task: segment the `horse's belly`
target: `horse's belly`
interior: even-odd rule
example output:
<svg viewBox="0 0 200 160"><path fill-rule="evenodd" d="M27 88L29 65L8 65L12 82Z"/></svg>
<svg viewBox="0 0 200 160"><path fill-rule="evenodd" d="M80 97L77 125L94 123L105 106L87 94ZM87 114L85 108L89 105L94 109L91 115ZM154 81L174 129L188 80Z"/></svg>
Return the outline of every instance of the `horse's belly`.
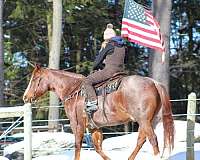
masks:
<svg viewBox="0 0 200 160"><path fill-rule="evenodd" d="M126 123L132 120L131 118L126 115L121 115L119 116L118 114L114 113L106 113L106 114L100 111L99 110L96 114L95 112L93 119L96 124L101 127L106 126L114 126Z"/></svg>

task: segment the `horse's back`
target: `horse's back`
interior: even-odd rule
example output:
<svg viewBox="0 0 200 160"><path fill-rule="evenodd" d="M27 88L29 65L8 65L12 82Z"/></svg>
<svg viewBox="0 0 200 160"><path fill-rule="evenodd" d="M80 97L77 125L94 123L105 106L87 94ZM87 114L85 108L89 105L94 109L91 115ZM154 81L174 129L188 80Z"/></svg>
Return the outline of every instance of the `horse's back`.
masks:
<svg viewBox="0 0 200 160"><path fill-rule="evenodd" d="M157 88L155 86L154 80L148 77L145 77L137 75L130 75L132 76L127 76L122 79L122 84L121 82L120 88L124 88L125 90L125 88L129 90L142 91L146 90L147 88L149 89L153 89Z"/></svg>

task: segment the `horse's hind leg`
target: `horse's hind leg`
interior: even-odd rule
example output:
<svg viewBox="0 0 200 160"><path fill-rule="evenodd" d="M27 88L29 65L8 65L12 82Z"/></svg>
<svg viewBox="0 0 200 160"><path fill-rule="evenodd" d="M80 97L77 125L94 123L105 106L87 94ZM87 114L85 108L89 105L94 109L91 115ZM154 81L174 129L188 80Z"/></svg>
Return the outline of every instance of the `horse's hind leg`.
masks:
<svg viewBox="0 0 200 160"><path fill-rule="evenodd" d="M98 129L95 129L91 131L92 133L92 139L94 146L95 149L98 154L105 160L110 160L110 158L106 156L104 152L102 150L102 146L103 136L102 131Z"/></svg>
<svg viewBox="0 0 200 160"><path fill-rule="evenodd" d="M156 134L155 134L152 126L150 122L147 122L145 126L144 125L145 132L151 145L152 145L154 153L154 158L155 160L159 160L160 158L160 154L158 144L157 138Z"/></svg>
<svg viewBox="0 0 200 160"><path fill-rule="evenodd" d="M137 141L137 145L134 150L130 156L128 160L134 160L137 154L145 142L146 140L146 135L143 129L139 128L139 133Z"/></svg>

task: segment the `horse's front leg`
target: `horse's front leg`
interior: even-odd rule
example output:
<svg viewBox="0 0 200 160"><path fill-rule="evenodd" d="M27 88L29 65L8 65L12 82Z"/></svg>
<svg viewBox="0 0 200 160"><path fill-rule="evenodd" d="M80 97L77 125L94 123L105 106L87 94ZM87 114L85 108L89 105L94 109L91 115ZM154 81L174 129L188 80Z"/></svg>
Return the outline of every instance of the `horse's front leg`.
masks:
<svg viewBox="0 0 200 160"><path fill-rule="evenodd" d="M109 160L111 159L107 156L105 154L102 150L102 146L103 136L102 131L98 129L94 129L90 132L92 132L92 139L94 146L95 149L98 154L105 160Z"/></svg>
<svg viewBox="0 0 200 160"><path fill-rule="evenodd" d="M69 117L70 121L70 125L73 133L75 137L75 155L74 160L80 160L80 153L82 145L84 135L85 129L85 119L83 118L78 119L74 118L75 116L73 117Z"/></svg>
<svg viewBox="0 0 200 160"><path fill-rule="evenodd" d="M71 120L70 123L73 133L75 137L75 155L74 160L80 160L80 153L82 145L84 135L85 127L83 123L82 122L80 123L75 123L78 121L74 120Z"/></svg>
<svg viewBox="0 0 200 160"><path fill-rule="evenodd" d="M75 155L74 160L80 160L80 153L82 145L85 129L86 122L86 118L83 115L83 113L82 106L78 105L75 102L77 102L78 104L79 100L80 99L76 99L76 100L77 101L73 102L75 100L73 99L70 101L65 102L65 111L70 121L70 125L73 133L75 137Z"/></svg>
<svg viewBox="0 0 200 160"><path fill-rule="evenodd" d="M78 125L76 129L76 132L74 133L75 135L75 156L74 160L80 160L80 153L82 145L84 134L84 130L83 126Z"/></svg>

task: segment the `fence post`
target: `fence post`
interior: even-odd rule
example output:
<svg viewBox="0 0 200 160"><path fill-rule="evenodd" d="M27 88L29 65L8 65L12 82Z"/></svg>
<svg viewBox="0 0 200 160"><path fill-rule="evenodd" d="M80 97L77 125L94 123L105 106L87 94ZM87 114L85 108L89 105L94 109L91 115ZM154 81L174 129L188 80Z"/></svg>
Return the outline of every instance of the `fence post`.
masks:
<svg viewBox="0 0 200 160"><path fill-rule="evenodd" d="M196 105L196 94L192 92L188 96L187 113L187 147L186 160L194 160L194 133L195 121Z"/></svg>
<svg viewBox="0 0 200 160"><path fill-rule="evenodd" d="M31 105L32 104L28 103L24 105L24 160L32 160L32 110Z"/></svg>

